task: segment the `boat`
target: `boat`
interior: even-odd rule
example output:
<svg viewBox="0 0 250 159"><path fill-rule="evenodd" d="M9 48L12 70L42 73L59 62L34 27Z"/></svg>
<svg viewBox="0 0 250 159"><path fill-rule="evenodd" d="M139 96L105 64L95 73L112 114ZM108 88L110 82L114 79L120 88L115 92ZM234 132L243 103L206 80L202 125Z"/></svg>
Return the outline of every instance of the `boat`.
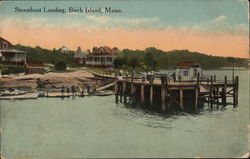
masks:
<svg viewBox="0 0 250 159"><path fill-rule="evenodd" d="M0 96L7 96L20 95L26 94L26 92L24 91L19 90L11 88L9 90L5 90L2 92L0 92Z"/></svg>
<svg viewBox="0 0 250 159"><path fill-rule="evenodd" d="M0 100L6 100L21 99L37 99L38 97L38 92L29 92L31 93L20 94L14 95L10 95L0 96Z"/></svg>

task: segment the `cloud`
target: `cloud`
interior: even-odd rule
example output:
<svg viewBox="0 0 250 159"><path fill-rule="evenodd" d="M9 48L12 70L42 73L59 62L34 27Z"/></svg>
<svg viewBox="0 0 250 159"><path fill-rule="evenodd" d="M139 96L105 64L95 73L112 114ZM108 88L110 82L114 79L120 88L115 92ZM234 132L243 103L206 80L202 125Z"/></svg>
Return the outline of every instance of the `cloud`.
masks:
<svg viewBox="0 0 250 159"><path fill-rule="evenodd" d="M93 15L89 16L86 16L86 18L95 22L104 24L108 23L112 23L117 25L118 24L135 25L144 25L151 24L160 20L159 19L158 17L146 18L125 18L105 16L100 16Z"/></svg>
<svg viewBox="0 0 250 159"><path fill-rule="evenodd" d="M217 17L212 21L218 23L225 22L227 19L227 17L222 15Z"/></svg>
<svg viewBox="0 0 250 159"><path fill-rule="evenodd" d="M86 16L87 19L94 21L98 23L107 23L111 21L113 19L111 17L107 16L98 16L92 15L90 16Z"/></svg>

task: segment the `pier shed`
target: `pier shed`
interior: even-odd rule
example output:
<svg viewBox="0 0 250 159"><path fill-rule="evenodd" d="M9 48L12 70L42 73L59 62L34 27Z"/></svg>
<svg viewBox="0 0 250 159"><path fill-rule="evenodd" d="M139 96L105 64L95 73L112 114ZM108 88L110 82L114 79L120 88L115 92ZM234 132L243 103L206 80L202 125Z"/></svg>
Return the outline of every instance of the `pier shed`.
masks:
<svg viewBox="0 0 250 159"><path fill-rule="evenodd" d="M201 78L202 76L202 69L199 64L198 64L194 62L190 62L186 61L187 62L179 62L181 63L177 64L175 74L176 81L192 81L197 80L198 73L199 74Z"/></svg>

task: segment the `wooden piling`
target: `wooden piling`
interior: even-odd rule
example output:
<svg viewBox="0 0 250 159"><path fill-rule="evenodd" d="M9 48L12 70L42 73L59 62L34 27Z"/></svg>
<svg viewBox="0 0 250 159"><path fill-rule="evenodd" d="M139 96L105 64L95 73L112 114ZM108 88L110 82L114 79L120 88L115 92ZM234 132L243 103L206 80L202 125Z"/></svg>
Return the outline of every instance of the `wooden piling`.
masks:
<svg viewBox="0 0 250 159"><path fill-rule="evenodd" d="M144 84L141 84L141 104L143 104L145 99L144 94Z"/></svg>
<svg viewBox="0 0 250 159"><path fill-rule="evenodd" d="M165 87L165 78L162 79L161 92L161 100L162 106L161 107L162 111L165 111L166 110L165 99L166 96L165 91L166 90Z"/></svg>
<svg viewBox="0 0 250 159"><path fill-rule="evenodd" d="M150 105L153 105L153 86L154 85L150 84Z"/></svg>
<svg viewBox="0 0 250 159"><path fill-rule="evenodd" d="M153 105L153 90L154 92L153 87L153 77L151 74L150 79L150 105Z"/></svg>
<svg viewBox="0 0 250 159"><path fill-rule="evenodd" d="M238 77L237 75L234 81L233 92L233 105L235 108L237 104L238 106Z"/></svg>
<svg viewBox="0 0 250 159"><path fill-rule="evenodd" d="M166 77L165 86L164 84L165 94L165 101L166 105L165 103L166 109L168 109L168 80Z"/></svg>
<svg viewBox="0 0 250 159"><path fill-rule="evenodd" d="M179 95L180 99L179 100L179 104L181 109L184 109L183 102L184 104L183 97L183 88L181 86L179 89Z"/></svg>
<svg viewBox="0 0 250 159"><path fill-rule="evenodd" d="M123 81L123 99L124 97L123 102L126 103L127 103L127 99L126 88L126 83L127 82Z"/></svg>
<svg viewBox="0 0 250 159"><path fill-rule="evenodd" d="M195 108L197 111L198 106L199 94L199 85L197 85L195 89Z"/></svg>
<svg viewBox="0 0 250 159"><path fill-rule="evenodd" d="M212 109L213 107L213 99L214 101L213 96L213 76L211 76L210 79L210 83L209 96L209 102Z"/></svg>
<svg viewBox="0 0 250 159"><path fill-rule="evenodd" d="M216 89L216 98L217 108L219 104L219 86L217 86Z"/></svg>
<svg viewBox="0 0 250 159"><path fill-rule="evenodd" d="M223 95L222 98L222 102L223 106L227 106L226 105L227 100L226 102L227 97L226 99L227 89L227 76L225 76L224 79L224 84L223 88L222 92L223 90L222 95Z"/></svg>
<svg viewBox="0 0 250 159"><path fill-rule="evenodd" d="M115 101L117 105L118 103L118 82L116 81L118 81L116 72L115 75Z"/></svg>
<svg viewBox="0 0 250 159"><path fill-rule="evenodd" d="M120 103L122 103L123 95L123 85L121 85L119 86L120 90L119 88L120 98Z"/></svg>
<svg viewBox="0 0 250 159"><path fill-rule="evenodd" d="M236 76L236 94L235 92L236 98L236 105L238 105L238 97L239 83L239 78L240 77Z"/></svg>
<svg viewBox="0 0 250 159"><path fill-rule="evenodd" d="M197 76L197 85L201 84L200 83L200 73L198 73Z"/></svg>

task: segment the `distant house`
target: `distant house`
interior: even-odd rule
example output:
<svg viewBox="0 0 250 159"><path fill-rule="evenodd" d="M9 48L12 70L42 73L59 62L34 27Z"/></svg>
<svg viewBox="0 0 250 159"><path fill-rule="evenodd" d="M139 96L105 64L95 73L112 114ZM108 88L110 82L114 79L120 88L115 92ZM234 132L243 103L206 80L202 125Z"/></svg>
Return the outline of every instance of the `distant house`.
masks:
<svg viewBox="0 0 250 159"><path fill-rule="evenodd" d="M83 51L82 52L80 47L79 46L76 52L74 52L73 59L74 64L79 65L86 65L86 57L88 53L89 52Z"/></svg>
<svg viewBox="0 0 250 159"><path fill-rule="evenodd" d="M99 67L112 67L113 65L113 63L117 55L118 53L119 55L119 50L116 48L111 49L111 48L107 46L103 46L101 47L94 47L91 53L87 55L86 61L86 65L88 66Z"/></svg>
<svg viewBox="0 0 250 159"><path fill-rule="evenodd" d="M26 53L23 51L18 50L14 49L12 44L8 41L1 37L0 38L0 63L8 65L24 65L26 61Z"/></svg>
<svg viewBox="0 0 250 159"><path fill-rule="evenodd" d="M62 46L59 50L61 53L66 54L70 52L71 51L68 47L64 46Z"/></svg>
<svg viewBox="0 0 250 159"><path fill-rule="evenodd" d="M26 63L24 67L25 67L25 73L28 74L33 74L35 73L40 74L44 74L45 72L45 65L42 63L37 63L31 62L33 63L29 62L27 63Z"/></svg>
<svg viewBox="0 0 250 159"><path fill-rule="evenodd" d="M194 62L183 62L179 63L176 67L176 70L175 75L176 81L186 81L197 80L198 75L199 73L201 78L202 74L202 70L199 64L197 64Z"/></svg>

